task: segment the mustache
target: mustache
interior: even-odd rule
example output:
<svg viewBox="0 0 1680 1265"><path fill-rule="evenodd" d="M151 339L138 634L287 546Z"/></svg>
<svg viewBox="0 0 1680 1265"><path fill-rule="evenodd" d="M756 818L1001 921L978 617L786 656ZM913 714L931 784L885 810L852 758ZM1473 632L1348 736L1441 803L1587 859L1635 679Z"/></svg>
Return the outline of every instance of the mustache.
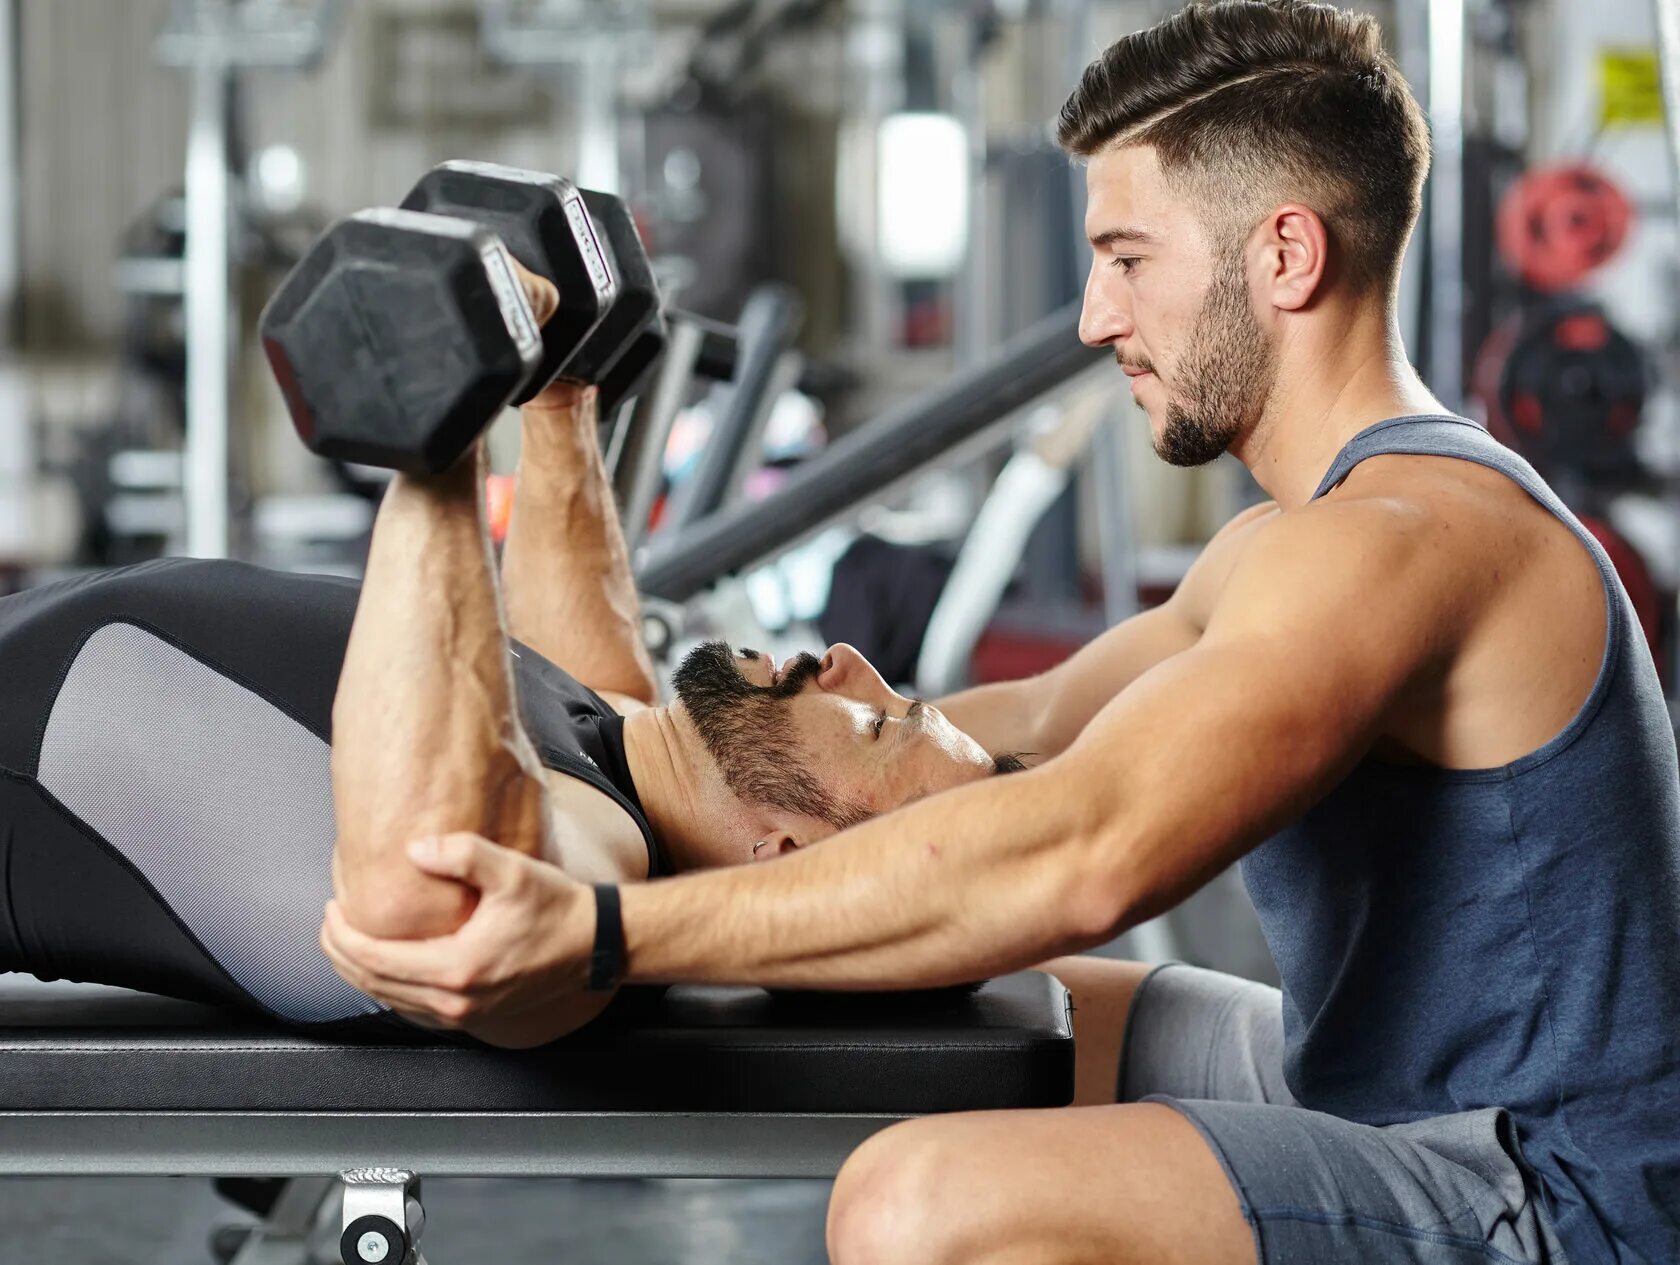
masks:
<svg viewBox="0 0 1680 1265"><path fill-rule="evenodd" d="M792 698L803 690L805 684L821 673L821 661L811 652L801 652L794 657L781 677L774 685L761 686L748 681L735 669L731 648L722 640L702 643L689 657L697 664L703 659L709 660L714 671L721 675L726 672L731 681L728 690L741 697ZM743 650L742 655L752 661L766 656L755 650Z"/></svg>
<svg viewBox="0 0 1680 1265"><path fill-rule="evenodd" d="M801 652L793 660L775 685L768 687L752 687L779 698L789 698L801 692L805 684L816 677L821 672L821 662L813 653Z"/></svg>
<svg viewBox="0 0 1680 1265"><path fill-rule="evenodd" d="M1133 369L1151 373L1156 372L1152 361L1145 359L1130 360L1124 357L1120 352L1115 351L1115 361L1120 367Z"/></svg>

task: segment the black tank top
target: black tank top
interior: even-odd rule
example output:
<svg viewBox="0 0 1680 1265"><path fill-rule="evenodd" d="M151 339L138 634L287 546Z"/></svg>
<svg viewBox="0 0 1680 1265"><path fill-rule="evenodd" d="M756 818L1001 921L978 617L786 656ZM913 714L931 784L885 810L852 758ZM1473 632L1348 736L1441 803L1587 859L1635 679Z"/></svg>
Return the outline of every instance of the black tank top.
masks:
<svg viewBox="0 0 1680 1265"><path fill-rule="evenodd" d="M575 777L606 793L628 812L643 834L649 854L649 879L672 873L653 833L629 769L623 735L625 719L596 694L540 654L516 640L511 645L515 683L524 724L545 766Z"/></svg>

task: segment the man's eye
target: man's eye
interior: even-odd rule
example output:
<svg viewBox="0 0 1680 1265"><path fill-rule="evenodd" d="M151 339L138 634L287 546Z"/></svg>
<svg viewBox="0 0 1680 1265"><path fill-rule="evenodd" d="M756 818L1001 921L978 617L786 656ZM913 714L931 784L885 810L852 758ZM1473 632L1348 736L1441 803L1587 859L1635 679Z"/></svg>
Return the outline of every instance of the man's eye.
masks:
<svg viewBox="0 0 1680 1265"><path fill-rule="evenodd" d="M880 737L887 719L887 714L884 709L877 718L874 728L874 733L877 738Z"/></svg>
<svg viewBox="0 0 1680 1265"><path fill-rule="evenodd" d="M1110 267L1119 267L1128 274L1133 270L1133 266L1138 262L1138 257L1118 256L1111 261Z"/></svg>

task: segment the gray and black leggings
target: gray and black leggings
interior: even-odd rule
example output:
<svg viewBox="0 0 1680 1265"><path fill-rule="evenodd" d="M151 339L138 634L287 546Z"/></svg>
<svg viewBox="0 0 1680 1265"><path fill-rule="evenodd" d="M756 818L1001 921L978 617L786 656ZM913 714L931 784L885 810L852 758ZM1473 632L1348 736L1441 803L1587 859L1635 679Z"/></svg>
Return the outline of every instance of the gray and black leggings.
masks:
<svg viewBox="0 0 1680 1265"><path fill-rule="evenodd" d="M317 944L321 912L331 893L330 860L335 836L329 742L332 703L359 591L355 581L280 573L238 563L167 559L42 586L0 600L0 970L103 983L250 1009L315 1032L413 1029L338 977Z"/></svg>

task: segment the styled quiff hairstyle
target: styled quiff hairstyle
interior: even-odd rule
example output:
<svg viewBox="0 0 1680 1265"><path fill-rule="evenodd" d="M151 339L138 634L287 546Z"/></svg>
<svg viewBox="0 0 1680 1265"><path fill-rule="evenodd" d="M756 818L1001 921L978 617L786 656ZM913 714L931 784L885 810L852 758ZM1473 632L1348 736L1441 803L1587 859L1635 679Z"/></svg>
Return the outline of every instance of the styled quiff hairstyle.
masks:
<svg viewBox="0 0 1680 1265"><path fill-rule="evenodd" d="M1382 42L1376 20L1305 0L1224 0L1218 3L1194 3L1154 26L1119 39L1090 64L1060 112L1057 142L1072 155L1085 158L1111 147L1151 146L1169 183L1200 211L1211 241L1235 252L1267 211L1284 201L1300 201L1316 210L1330 234L1334 264L1356 292L1395 287L1405 245L1419 212L1430 152L1426 120Z"/></svg>

